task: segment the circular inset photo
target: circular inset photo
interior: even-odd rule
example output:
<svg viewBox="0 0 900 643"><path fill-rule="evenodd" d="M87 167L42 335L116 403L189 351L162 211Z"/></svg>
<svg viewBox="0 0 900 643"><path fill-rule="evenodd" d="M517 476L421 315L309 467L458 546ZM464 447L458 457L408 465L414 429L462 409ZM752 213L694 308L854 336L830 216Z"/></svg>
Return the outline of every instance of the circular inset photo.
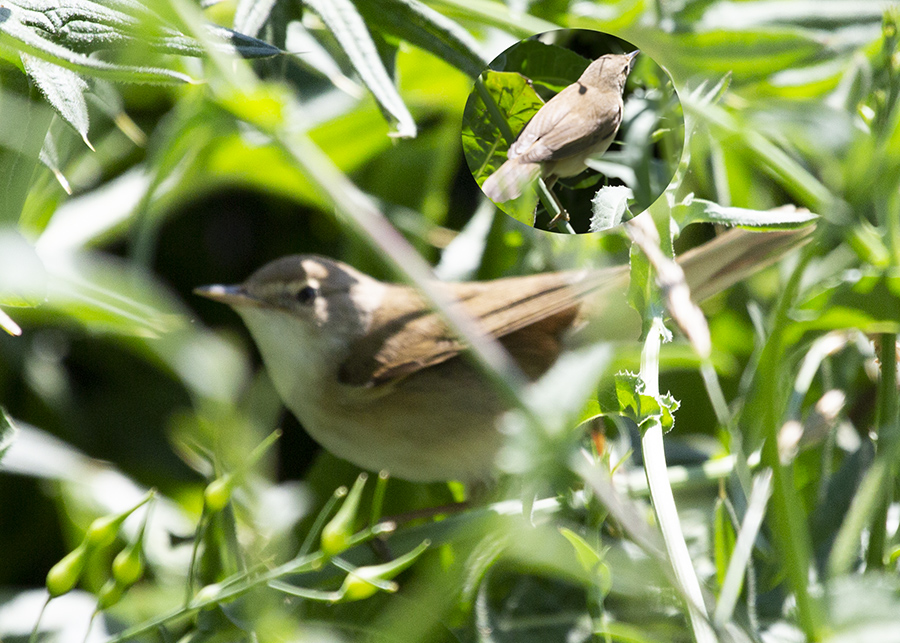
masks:
<svg viewBox="0 0 900 643"><path fill-rule="evenodd" d="M485 194L502 210L519 221L543 230L574 233L596 232L609 229L644 211L662 194L678 167L684 144L684 121L682 108L669 74L635 45L607 33L585 30L558 30L537 35L517 43L495 58L477 80L465 107L462 131L463 148L470 171Z"/></svg>

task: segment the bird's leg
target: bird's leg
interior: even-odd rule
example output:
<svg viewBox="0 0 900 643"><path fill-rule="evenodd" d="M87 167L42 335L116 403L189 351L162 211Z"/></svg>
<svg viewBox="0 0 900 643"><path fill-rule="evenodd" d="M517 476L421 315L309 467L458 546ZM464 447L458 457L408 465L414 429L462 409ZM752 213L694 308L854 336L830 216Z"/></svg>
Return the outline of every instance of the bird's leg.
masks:
<svg viewBox="0 0 900 643"><path fill-rule="evenodd" d="M539 190L543 187L545 199L543 199L548 211L552 211L554 215L548 225L548 228L555 226L565 226L561 231L574 232L568 224L570 220L568 213L562 205L560 201L551 188L556 184L557 177L551 175L544 183L539 182ZM547 207L549 205L553 207Z"/></svg>

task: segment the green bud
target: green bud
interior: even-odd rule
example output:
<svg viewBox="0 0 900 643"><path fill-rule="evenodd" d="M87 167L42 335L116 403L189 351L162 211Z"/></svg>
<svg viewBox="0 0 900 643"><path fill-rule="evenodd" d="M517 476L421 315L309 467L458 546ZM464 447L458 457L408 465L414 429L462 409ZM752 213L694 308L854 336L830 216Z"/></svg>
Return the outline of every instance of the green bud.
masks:
<svg viewBox="0 0 900 643"><path fill-rule="evenodd" d="M362 600L371 596L379 590L390 592L397 591L398 585L390 580L411 565L424 551L430 545L430 541L426 540L413 550L394 560L383 564L357 568L349 573L345 579L340 590L341 600L346 601Z"/></svg>
<svg viewBox="0 0 900 643"><path fill-rule="evenodd" d="M85 565L88 549L86 543L82 542L78 547L66 555L49 570L45 583L51 597L58 597L72 590L79 581Z"/></svg>
<svg viewBox="0 0 900 643"><path fill-rule="evenodd" d="M128 546L118 553L114 559L112 565L112 575L116 582L125 587L129 587L135 583L142 577L144 569L143 566L141 540L138 541Z"/></svg>
<svg viewBox="0 0 900 643"><path fill-rule="evenodd" d="M108 546L114 542L119 529L127 514L121 514L110 516L103 516L96 519L89 526L85 536L85 540L91 548L102 549Z"/></svg>
<svg viewBox="0 0 900 643"><path fill-rule="evenodd" d="M362 492L368 477L365 473L361 473L335 516L326 524L322 531L321 540L321 548L324 553L329 556L335 555L346 549L353 534Z"/></svg>
<svg viewBox="0 0 900 643"><path fill-rule="evenodd" d="M222 585L218 583L203 586L196 594L191 602L191 607L197 607L217 600L223 589Z"/></svg>
<svg viewBox="0 0 900 643"><path fill-rule="evenodd" d="M206 506L210 512L217 513L223 510L231 499L234 483L234 479L231 474L227 474L209 483L204 491L204 501Z"/></svg>
<svg viewBox="0 0 900 643"><path fill-rule="evenodd" d="M111 578L104 585L98 594L98 601L97 610L99 611L107 609L120 601L126 588L115 580Z"/></svg>
<svg viewBox="0 0 900 643"><path fill-rule="evenodd" d="M385 580L379 577L377 571L370 567L362 567L346 576L339 593L342 601L353 601L362 600L370 597L380 590L391 593L396 592L399 587L396 582Z"/></svg>

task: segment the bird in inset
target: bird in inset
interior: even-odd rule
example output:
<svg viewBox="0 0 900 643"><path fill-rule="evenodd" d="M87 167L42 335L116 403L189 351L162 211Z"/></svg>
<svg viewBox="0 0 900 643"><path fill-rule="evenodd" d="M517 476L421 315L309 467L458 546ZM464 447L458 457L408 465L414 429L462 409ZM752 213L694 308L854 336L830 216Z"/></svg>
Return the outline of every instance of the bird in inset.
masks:
<svg viewBox="0 0 900 643"><path fill-rule="evenodd" d="M527 185L541 175L550 188L558 178L574 176L586 169L586 158L604 153L616 135L622 120L624 87L636 57L641 52L637 50L627 54L606 54L593 61L585 70L576 82L568 86L542 106L522 130L507 152L507 160L482 185L483 192L495 202L500 203L519 197Z"/></svg>

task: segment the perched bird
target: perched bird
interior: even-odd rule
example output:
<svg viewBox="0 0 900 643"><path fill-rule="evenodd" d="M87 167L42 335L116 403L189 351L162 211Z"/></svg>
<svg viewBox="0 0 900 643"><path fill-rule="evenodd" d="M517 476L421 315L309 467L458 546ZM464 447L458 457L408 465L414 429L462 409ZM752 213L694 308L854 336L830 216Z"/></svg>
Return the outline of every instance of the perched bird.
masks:
<svg viewBox="0 0 900 643"><path fill-rule="evenodd" d="M484 181L481 189L493 201L500 203L519 197L527 185L541 175L550 187L558 178L577 175L587 167L585 162L588 157L601 154L607 149L617 133L622 120L624 87L639 50L626 54L605 54L591 63L575 83L569 85L543 105L522 130L507 152L508 160Z"/></svg>
<svg viewBox="0 0 900 643"><path fill-rule="evenodd" d="M229 305L242 317L259 349L278 394L312 437L334 454L369 470L388 469L393 476L416 481L460 480L473 483L488 478L503 439L496 422L508 406L463 354L466 348L413 287L378 281L340 262L314 255L293 255L266 264L241 285L198 287L197 294ZM606 339L638 337L641 322L625 302L628 266L600 270L548 273L479 282L441 284L448 296L477 321L484 333L497 339L528 378L536 379L549 369L577 329L595 329ZM735 230L690 252L679 260L695 298L707 297L780 257L808 236L809 229L764 233Z"/></svg>

